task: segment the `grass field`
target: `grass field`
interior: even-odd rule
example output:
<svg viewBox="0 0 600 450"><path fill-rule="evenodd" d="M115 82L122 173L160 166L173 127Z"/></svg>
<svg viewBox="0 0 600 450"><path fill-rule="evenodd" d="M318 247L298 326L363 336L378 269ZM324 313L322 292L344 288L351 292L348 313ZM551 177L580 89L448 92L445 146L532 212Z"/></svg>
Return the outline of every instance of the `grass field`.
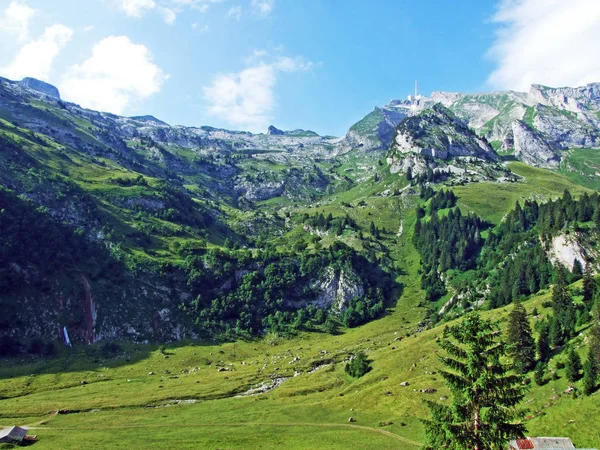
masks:
<svg viewBox="0 0 600 450"><path fill-rule="evenodd" d="M597 149L573 149L568 151L564 162L562 162L560 171L574 182L590 188L596 190L600 189L600 151Z"/></svg>
<svg viewBox="0 0 600 450"><path fill-rule="evenodd" d="M435 339L442 332L442 326L409 336L414 325L404 319L402 309L398 308L387 317L337 336L304 334L292 340L271 339L215 345L187 343L167 349L168 359L155 347L148 345L126 347L125 354L131 356L130 362L123 358L103 360L77 353L52 360L16 360L0 368L0 425L30 424L39 438L37 448L181 448L417 448L423 437L419 418L427 417L423 399L437 400L449 394L435 372L438 368ZM568 385L561 369L558 378L541 387L533 386L525 402L534 417L527 423L531 435L568 435L580 446L600 445L600 436L594 427L600 408L597 395L577 399L562 393ZM365 350L372 361L373 370L359 380L349 378L343 371L343 359L359 349ZM277 377L287 378L280 386L267 393L254 396L235 397L250 387ZM549 313L541 305L550 295L546 293L524 303L529 312L535 305L543 315ZM508 307L484 314L506 322ZM559 354L549 363L552 368L566 356ZM584 336L579 336L574 343L583 352ZM424 394L417 391L431 387L437 389L436 394ZM217 365L231 370L218 372ZM54 416L48 413L58 410L64 412ZM399 386L402 381L408 381L410 386Z"/></svg>

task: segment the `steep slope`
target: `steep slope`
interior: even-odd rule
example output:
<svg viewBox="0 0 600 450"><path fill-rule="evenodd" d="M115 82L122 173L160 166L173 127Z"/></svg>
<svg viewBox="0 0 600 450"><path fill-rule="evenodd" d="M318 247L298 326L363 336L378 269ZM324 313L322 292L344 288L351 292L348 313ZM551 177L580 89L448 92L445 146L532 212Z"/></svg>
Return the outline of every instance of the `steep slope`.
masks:
<svg viewBox="0 0 600 450"><path fill-rule="evenodd" d="M393 140L396 126L406 117L409 115L410 110L409 105L398 102L395 104L391 104L381 108L375 107L373 111L351 127L346 135L337 145L337 153L346 153L354 149L358 154L368 155L369 153L385 151L389 148Z"/></svg>
<svg viewBox="0 0 600 450"><path fill-rule="evenodd" d="M389 110L400 111L409 116L431 108L435 104L440 103L462 119L481 136L486 138L496 150L508 153L515 153L516 157L530 164L555 169L564 155L565 150L575 148L600 148L600 83L591 83L585 86L576 88L552 88L534 84L528 93L510 91L475 94L444 92L433 92L430 97L421 97L417 100L401 101L395 100L382 109L377 109L352 128L341 147L343 151L364 147L372 151L382 151L389 142L374 131L381 127L386 129L392 124L398 124L401 119L398 115L392 121L381 112Z"/></svg>
<svg viewBox="0 0 600 450"><path fill-rule="evenodd" d="M397 127L393 143L387 159L391 173L401 172L406 173L410 171L412 176L422 175L429 169L435 169L439 172L444 170L465 176L482 172L476 169L476 162L487 162L491 166L499 161L499 157L485 139L478 136L470 129L464 121L458 118L448 109L438 103L414 116L403 119Z"/></svg>

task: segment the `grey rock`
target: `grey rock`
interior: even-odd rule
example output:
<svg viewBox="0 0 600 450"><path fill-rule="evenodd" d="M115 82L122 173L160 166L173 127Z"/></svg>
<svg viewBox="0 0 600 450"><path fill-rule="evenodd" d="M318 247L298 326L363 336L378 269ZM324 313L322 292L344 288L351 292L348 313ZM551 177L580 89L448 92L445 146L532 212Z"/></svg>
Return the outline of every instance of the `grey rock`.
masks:
<svg viewBox="0 0 600 450"><path fill-rule="evenodd" d="M272 125L271 124L268 128L268 132L267 133L268 135L277 136L282 136L285 134L284 131L281 130Z"/></svg>
<svg viewBox="0 0 600 450"><path fill-rule="evenodd" d="M557 150L553 148L544 138L540 133L534 130L522 121L514 121L512 127L515 152L515 156L526 163L539 167L550 168L557 168L560 162L560 156Z"/></svg>
<svg viewBox="0 0 600 450"><path fill-rule="evenodd" d="M22 86L30 89L44 94L53 98L60 99L60 94L58 89L54 86L43 81L34 78L26 77L18 83Z"/></svg>

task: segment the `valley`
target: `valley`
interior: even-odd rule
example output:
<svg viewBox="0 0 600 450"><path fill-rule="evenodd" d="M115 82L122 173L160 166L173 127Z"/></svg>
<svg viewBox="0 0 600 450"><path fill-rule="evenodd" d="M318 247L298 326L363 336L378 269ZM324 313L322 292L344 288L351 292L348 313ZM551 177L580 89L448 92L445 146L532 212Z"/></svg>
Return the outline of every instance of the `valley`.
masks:
<svg viewBox="0 0 600 450"><path fill-rule="evenodd" d="M445 326L458 322L474 306L505 329L514 299L522 300L537 339L541 324L553 314L552 299L556 260L566 265L578 319L573 336L553 348L544 385L532 383L524 402L529 412L525 422L531 435L568 435L579 446L600 446L597 396L570 393L564 366L568 345L583 356L590 345L592 324L570 253L589 258L578 262L597 271L597 174L594 170L598 121L582 109L597 111L596 84L573 93L580 103L560 102L547 89L531 88L533 92L475 96L437 94L416 104L399 100L368 115L340 139L301 130L286 132L273 128L261 135L208 128L172 127L150 116L126 118L84 109L59 99L53 89L38 90L0 79L0 222L2 228L0 304L6 313L0 319L3 357L0 369L0 426L29 425L39 439L34 448L175 448L419 448L425 441L421 420L429 415L423 401L448 402L449 392L441 377L437 343ZM418 243L414 228L456 217L478 217L477 244L464 258L471 266L443 261L443 242L432 250L436 264L429 266L429 249ZM517 253L537 248L551 261L548 277L531 287L507 285L503 293L494 293L489 279L500 280ZM365 352L373 369L358 379L346 374L344 365L361 350ZM431 296L423 280L428 274L440 280L444 289ZM568 250L553 257L544 245L561 238ZM519 148L519 128L511 120L524 122L527 146ZM70 349L60 342L61 330L65 328L74 344ZM514 230L521 206L526 213L522 229ZM453 192L453 200L441 199L441 192ZM565 134L564 149L555 144Z"/></svg>

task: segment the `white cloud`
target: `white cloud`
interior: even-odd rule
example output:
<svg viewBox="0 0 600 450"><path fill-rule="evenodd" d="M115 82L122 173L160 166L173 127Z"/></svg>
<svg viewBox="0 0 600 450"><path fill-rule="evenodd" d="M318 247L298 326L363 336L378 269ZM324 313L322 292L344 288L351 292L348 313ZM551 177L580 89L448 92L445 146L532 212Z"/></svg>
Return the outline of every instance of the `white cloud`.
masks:
<svg viewBox="0 0 600 450"><path fill-rule="evenodd" d="M12 0L0 19L0 30L4 31L4 32L16 37L20 41L24 41L28 39L29 35L29 23L31 19L37 12L36 10L28 6L23 2L15 0Z"/></svg>
<svg viewBox="0 0 600 450"><path fill-rule="evenodd" d="M237 73L220 74L215 77L210 85L203 88L204 98L208 105L207 111L211 115L226 121L231 125L253 131L264 131L272 120L272 113L276 105L275 89L278 77L283 72L305 71L310 70L314 65L310 62L306 62L301 58L282 57L270 63L260 62ZM263 53L259 49L256 53Z"/></svg>
<svg viewBox="0 0 600 450"><path fill-rule="evenodd" d="M204 33L209 31L210 28L209 25L205 24L201 25L200 24L196 22L191 25L193 29L200 33Z"/></svg>
<svg viewBox="0 0 600 450"><path fill-rule="evenodd" d="M553 86L579 86L595 81L600 81L600 37L600 0L502 0L493 21L502 25L495 42L488 55L497 63L497 67L489 77L487 82L495 88L505 89L528 90L531 84L536 83Z"/></svg>
<svg viewBox="0 0 600 450"><path fill-rule="evenodd" d="M132 101L146 98L160 91L163 84L168 78L161 68L154 64L150 51L146 46L133 44L127 36L111 36L100 41L94 46L91 56L81 64L70 67L63 78L60 88L65 98L78 103L85 107L121 114L130 106Z"/></svg>
<svg viewBox="0 0 600 450"><path fill-rule="evenodd" d="M211 4L219 3L224 0L133 0L113 0L118 7L130 17L139 18L143 16L146 12L153 10L160 14L166 24L171 25L175 22L178 13L182 12L186 8L190 8L205 13L209 8Z"/></svg>
<svg viewBox="0 0 600 450"><path fill-rule="evenodd" d="M34 77L42 80L49 81L53 62L56 57L68 42L72 39L73 33L72 29L61 24L57 24L46 28L41 37L24 45L20 50L9 66L0 69L0 73L6 77L15 80L27 77Z"/></svg>
<svg viewBox="0 0 600 450"><path fill-rule="evenodd" d="M118 6L129 16L138 18L142 16L146 11L154 9L156 7L156 3L152 0L118 0Z"/></svg>
<svg viewBox="0 0 600 450"><path fill-rule="evenodd" d="M240 19L242 15L242 7L238 5L239 6L234 6L229 9L226 16L235 18L236 20L240 20Z"/></svg>
<svg viewBox="0 0 600 450"><path fill-rule="evenodd" d="M174 24L175 21L177 17L177 14L172 9L166 8L162 7L164 8L161 8L161 14L163 18L163 20L166 24L170 25Z"/></svg>
<svg viewBox="0 0 600 450"><path fill-rule="evenodd" d="M261 64L257 66L248 68L238 73L228 74L221 74L214 78L211 85L204 88L204 97L209 105L208 112L212 115L226 120L233 125L244 127L251 130L265 129L269 121L269 115L275 104L273 88L276 82L276 76L274 68L270 65Z"/></svg>
<svg viewBox="0 0 600 450"><path fill-rule="evenodd" d="M310 61L306 61L301 57L292 58L283 56L279 58L274 64L277 69L285 72L308 71L312 69L314 65L314 63Z"/></svg>
<svg viewBox="0 0 600 450"><path fill-rule="evenodd" d="M270 15L274 8L275 0L252 0L251 3L254 13L262 17L266 17Z"/></svg>

